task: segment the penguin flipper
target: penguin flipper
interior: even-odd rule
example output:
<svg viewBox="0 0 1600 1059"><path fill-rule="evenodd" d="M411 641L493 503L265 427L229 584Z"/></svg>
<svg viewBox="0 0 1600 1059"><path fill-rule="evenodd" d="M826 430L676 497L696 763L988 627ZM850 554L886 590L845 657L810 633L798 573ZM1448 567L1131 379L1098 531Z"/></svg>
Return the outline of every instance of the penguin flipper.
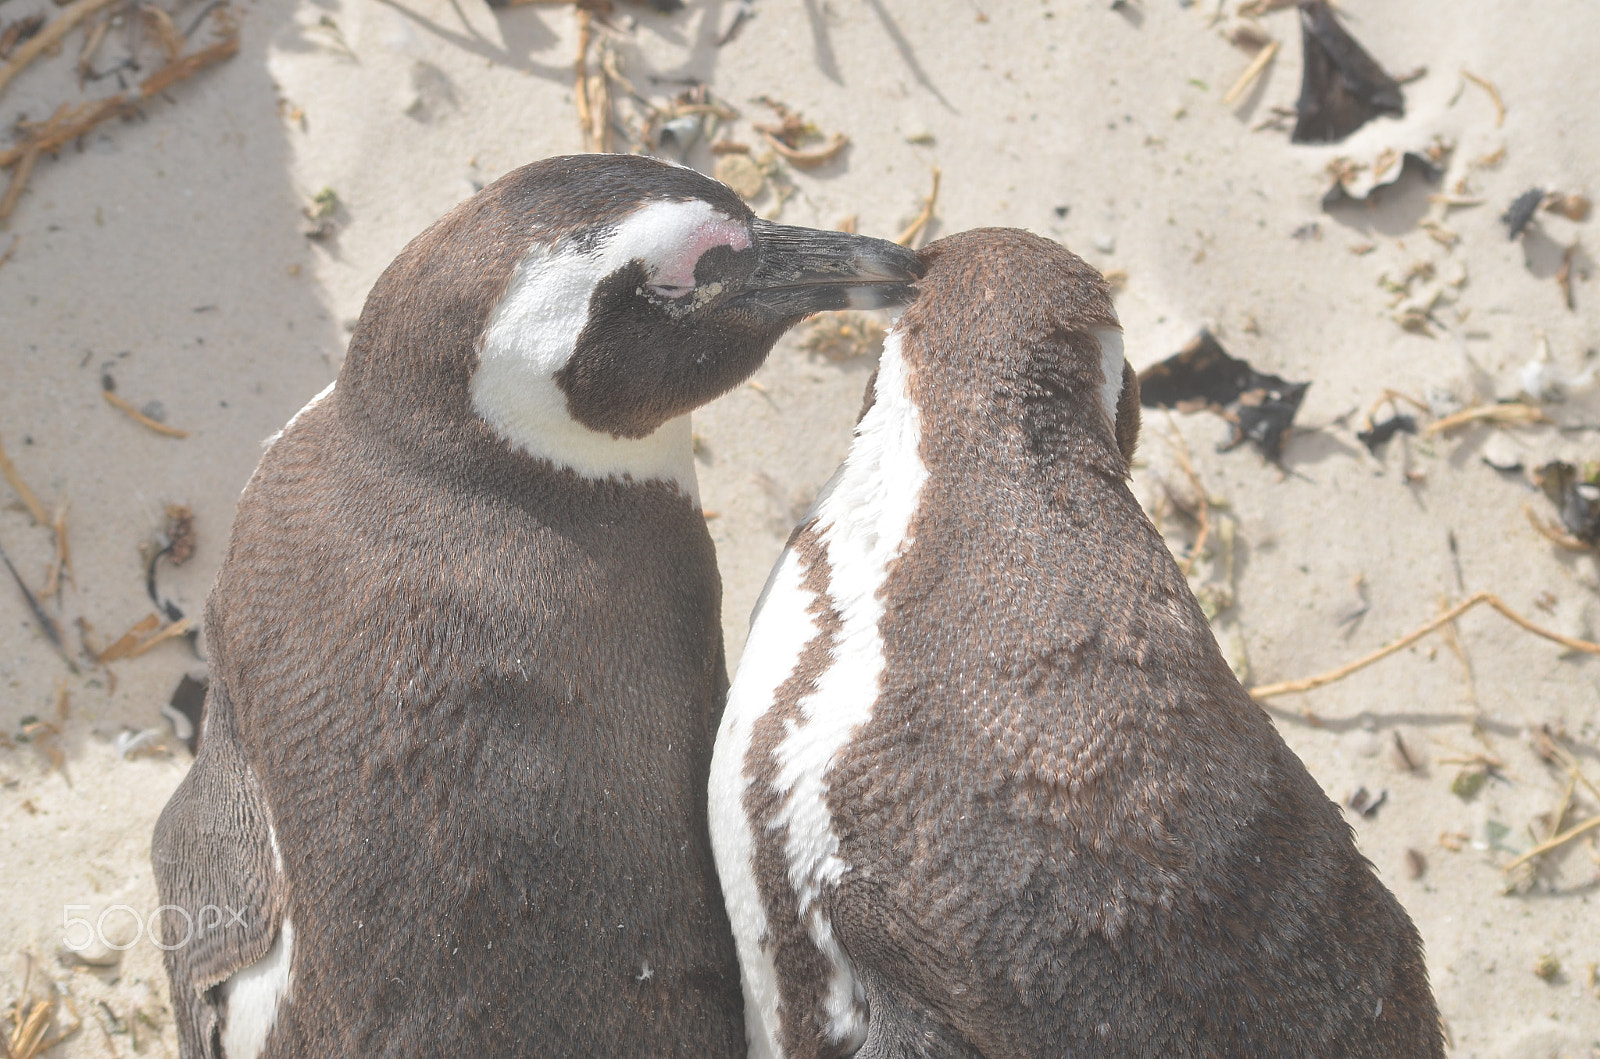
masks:
<svg viewBox="0 0 1600 1059"><path fill-rule="evenodd" d="M219 681L211 682L200 748L196 761L158 819L152 842L152 864L162 904L163 945L183 1059L227 1059L221 1040L227 1010L218 986L265 957L280 933L286 905L285 881L262 787L240 751L234 732L231 704Z"/></svg>

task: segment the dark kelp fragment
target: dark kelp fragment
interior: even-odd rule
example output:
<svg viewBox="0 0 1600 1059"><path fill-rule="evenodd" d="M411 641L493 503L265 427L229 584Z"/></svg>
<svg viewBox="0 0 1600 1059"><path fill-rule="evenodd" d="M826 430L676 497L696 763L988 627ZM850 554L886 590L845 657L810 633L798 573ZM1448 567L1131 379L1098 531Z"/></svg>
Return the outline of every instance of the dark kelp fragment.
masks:
<svg viewBox="0 0 1600 1059"><path fill-rule="evenodd" d="M1600 465L1589 464L1580 469L1562 461L1552 461L1534 471L1534 481L1556 507L1563 527L1576 539L1590 546L1600 545Z"/></svg>
<svg viewBox="0 0 1600 1059"><path fill-rule="evenodd" d="M186 674L175 689L168 704L162 707L161 712L172 727L176 736L186 744L191 753L196 753L201 732L205 700L209 684L208 678L196 679Z"/></svg>
<svg viewBox="0 0 1600 1059"><path fill-rule="evenodd" d="M1508 227L1508 238L1513 241L1517 239L1533 218L1545 198L1544 189L1532 188L1518 196L1500 219Z"/></svg>
<svg viewBox="0 0 1600 1059"><path fill-rule="evenodd" d="M1312 0L1300 4L1304 65L1301 91L1297 105L1297 122L1290 141L1297 143L1338 143L1378 114L1404 115L1404 103L1401 89L1341 26L1324 0Z"/></svg>
<svg viewBox="0 0 1600 1059"><path fill-rule="evenodd" d="M1248 362L1229 356L1209 331L1203 329L1182 351L1140 373L1141 403L1147 407L1161 407L1186 412L1208 410L1225 418L1234 426L1230 449L1246 440L1254 441L1267 457L1276 462L1280 457L1283 439L1311 383L1293 383L1276 376L1257 372Z"/></svg>
<svg viewBox="0 0 1600 1059"><path fill-rule="evenodd" d="M1398 413L1383 421L1370 424L1367 429L1358 432L1356 436L1368 449L1375 456L1378 449L1400 432L1414 435L1418 432L1415 417L1405 414Z"/></svg>

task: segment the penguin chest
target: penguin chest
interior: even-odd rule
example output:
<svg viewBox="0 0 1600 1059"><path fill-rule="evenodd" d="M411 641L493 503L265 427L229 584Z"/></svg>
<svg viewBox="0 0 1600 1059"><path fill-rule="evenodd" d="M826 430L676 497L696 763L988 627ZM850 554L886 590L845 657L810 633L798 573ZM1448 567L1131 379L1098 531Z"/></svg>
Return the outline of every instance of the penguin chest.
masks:
<svg viewBox="0 0 1600 1059"><path fill-rule="evenodd" d="M857 429L856 443L780 560L758 605L743 658L733 681L713 759L710 817L717 860L741 958L752 1055L781 1055L816 1049L819 1032L827 1046L853 1049L866 1038L865 994L829 919L826 898L853 867L842 849L832 773L858 731L871 720L884 675L884 586L906 547L926 472L918 456L919 428L916 410L909 397L897 333L885 345L873 403Z"/></svg>

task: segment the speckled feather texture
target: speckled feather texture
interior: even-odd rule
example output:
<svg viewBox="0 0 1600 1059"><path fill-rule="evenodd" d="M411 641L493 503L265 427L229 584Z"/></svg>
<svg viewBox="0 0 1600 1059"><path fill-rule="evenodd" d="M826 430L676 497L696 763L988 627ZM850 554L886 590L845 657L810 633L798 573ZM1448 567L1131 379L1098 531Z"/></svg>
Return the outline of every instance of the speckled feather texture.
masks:
<svg viewBox="0 0 1600 1059"><path fill-rule="evenodd" d="M375 285L337 385L274 440L246 489L206 616L213 686L199 758L159 825L154 861L164 901L244 907L254 931L228 943L221 963L187 947L168 955L185 1056L217 1055L218 981L264 953L282 916L294 920L292 981L261 1052L267 1057L388 1056L740 1056L743 1016L736 959L708 844L703 796L713 734L726 686L714 550L697 502L674 481L580 476L510 445L472 409L468 390L480 336L532 242L555 242L639 205L639 173L666 175L653 197L678 201L720 186L659 163L555 159L517 172L458 208L410 245ZM710 394L735 384L766 348L702 368ZM270 865L274 830L283 869Z"/></svg>
<svg viewBox="0 0 1600 1059"><path fill-rule="evenodd" d="M1444 1046L1415 928L1355 847L1351 829L1230 672L1183 577L1125 483L1136 430L1104 415L1102 349L1093 332L1117 327L1106 284L1092 268L1054 243L1017 231L990 229L949 237L927 248L921 294L896 327L921 437L918 455L927 475L901 551L879 589L883 668L874 703L826 769L827 821L842 868L816 899L869 1013L860 1057L1266 1057L1336 1059L1438 1059ZM806 953L807 931L774 923L763 945L778 973L783 1056L841 1055L817 1001L831 966ZM814 593L812 642L795 654L794 685L815 688L837 653L836 601L853 586L830 582L829 553L802 528L786 561L799 564L791 580ZM754 745L746 759L749 809L775 780L775 754ZM783 891L783 863L770 853L752 864L764 894ZM761 651L756 625L745 657ZM795 912L772 902L768 918Z"/></svg>

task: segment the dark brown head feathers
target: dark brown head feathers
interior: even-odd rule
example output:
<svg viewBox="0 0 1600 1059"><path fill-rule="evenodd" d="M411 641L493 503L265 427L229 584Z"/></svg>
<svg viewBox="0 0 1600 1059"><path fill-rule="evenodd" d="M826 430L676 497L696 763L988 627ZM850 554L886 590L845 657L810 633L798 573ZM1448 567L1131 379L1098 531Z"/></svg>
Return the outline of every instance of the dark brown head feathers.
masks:
<svg viewBox="0 0 1600 1059"><path fill-rule="evenodd" d="M1010 439L1043 459L1064 458L1068 450L1118 476L1125 475L1139 434L1137 383L1133 378L1118 352L1112 364L1122 388L1115 393L1116 418L1106 415L1102 394L1105 361L1103 335L1121 335L1107 283L1094 268L1058 244L1018 229L975 229L932 243L921 254L928 271L918 285L919 298L902 317L905 356L911 369L913 394L924 419L924 436L969 437L975 431L999 432L985 443Z"/></svg>

